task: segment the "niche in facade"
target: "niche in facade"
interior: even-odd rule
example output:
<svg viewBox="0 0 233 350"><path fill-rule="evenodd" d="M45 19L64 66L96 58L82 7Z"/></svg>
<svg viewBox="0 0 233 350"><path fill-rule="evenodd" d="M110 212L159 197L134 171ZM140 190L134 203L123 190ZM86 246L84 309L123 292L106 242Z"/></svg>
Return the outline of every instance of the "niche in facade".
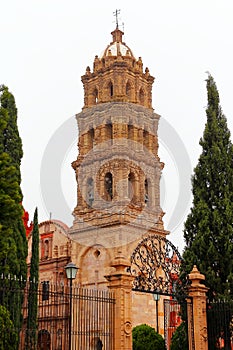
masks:
<svg viewBox="0 0 233 350"><path fill-rule="evenodd" d="M145 147L149 148L149 132L147 130L143 130L143 143Z"/></svg>
<svg viewBox="0 0 233 350"><path fill-rule="evenodd" d="M132 125L128 125L128 139L133 140L133 134L134 126Z"/></svg>
<svg viewBox="0 0 233 350"><path fill-rule="evenodd" d="M139 91L139 100L140 104L144 105L145 103L145 94L143 89L141 88Z"/></svg>
<svg viewBox="0 0 233 350"><path fill-rule="evenodd" d="M94 144L94 130L92 127L90 130L89 128L88 135L88 142L90 149L92 149Z"/></svg>
<svg viewBox="0 0 233 350"><path fill-rule="evenodd" d="M108 140L112 140L113 138L113 132L112 123L110 122L106 124L106 137Z"/></svg>

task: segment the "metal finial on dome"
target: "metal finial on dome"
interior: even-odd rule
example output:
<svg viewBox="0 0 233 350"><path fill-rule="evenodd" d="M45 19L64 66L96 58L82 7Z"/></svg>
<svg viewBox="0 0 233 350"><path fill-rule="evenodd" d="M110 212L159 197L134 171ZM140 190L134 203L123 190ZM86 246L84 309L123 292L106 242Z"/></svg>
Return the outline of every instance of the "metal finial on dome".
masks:
<svg viewBox="0 0 233 350"><path fill-rule="evenodd" d="M120 13L120 8L118 11L117 8L115 12L113 12L113 14L116 18L116 28L117 30L119 25L118 20L118 16Z"/></svg>

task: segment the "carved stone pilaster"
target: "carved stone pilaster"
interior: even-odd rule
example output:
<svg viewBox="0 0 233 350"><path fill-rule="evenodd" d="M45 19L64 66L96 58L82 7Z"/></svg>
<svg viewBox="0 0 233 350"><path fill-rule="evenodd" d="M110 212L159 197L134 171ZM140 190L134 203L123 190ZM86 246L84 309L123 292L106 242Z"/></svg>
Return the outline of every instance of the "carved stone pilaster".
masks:
<svg viewBox="0 0 233 350"><path fill-rule="evenodd" d="M130 266L130 264L120 253L114 260L111 265L116 270L109 275L104 277L108 280L108 288L114 292L115 298L115 319L114 350L132 350L132 284L134 277L126 271L126 268Z"/></svg>
<svg viewBox="0 0 233 350"><path fill-rule="evenodd" d="M193 315L194 331L194 335L195 349L202 350L208 350L207 331L207 321L206 304L206 300L207 296L206 295L208 288L200 282L205 280L205 276L198 271L196 265L194 265L193 269L189 275L189 279L190 279L192 283L189 290L189 295L193 300ZM190 349L193 350L191 346Z"/></svg>

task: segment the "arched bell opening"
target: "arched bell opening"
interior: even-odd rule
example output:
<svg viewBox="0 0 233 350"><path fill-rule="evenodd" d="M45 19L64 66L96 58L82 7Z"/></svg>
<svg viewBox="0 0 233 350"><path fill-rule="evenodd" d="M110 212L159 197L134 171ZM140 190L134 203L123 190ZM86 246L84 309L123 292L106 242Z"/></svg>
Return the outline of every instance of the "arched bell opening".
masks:
<svg viewBox="0 0 233 350"><path fill-rule="evenodd" d="M94 182L92 178L88 178L87 182L87 186L86 201L89 207L92 207L92 205L94 201Z"/></svg>
<svg viewBox="0 0 233 350"><path fill-rule="evenodd" d="M127 101L130 102L133 100L133 87L131 82L129 81L127 81L126 86L126 93Z"/></svg>
<svg viewBox="0 0 233 350"><path fill-rule="evenodd" d="M144 201L146 206L149 206L150 202L149 197L149 186L148 179L145 179L144 186Z"/></svg>
<svg viewBox="0 0 233 350"><path fill-rule="evenodd" d="M112 98L114 93L113 85L111 81L108 86L109 91L109 95L111 99Z"/></svg>
<svg viewBox="0 0 233 350"><path fill-rule="evenodd" d="M109 172L105 174L104 181L105 196L107 201L112 201L113 197L113 178L111 173Z"/></svg>
<svg viewBox="0 0 233 350"><path fill-rule="evenodd" d="M135 201L136 195L136 181L135 174L132 172L130 172L128 176L128 197L132 203Z"/></svg>
<svg viewBox="0 0 233 350"><path fill-rule="evenodd" d="M92 104L97 104L98 102L98 101L99 95L98 97L99 93L98 95L98 90L99 89L95 88L92 94Z"/></svg>

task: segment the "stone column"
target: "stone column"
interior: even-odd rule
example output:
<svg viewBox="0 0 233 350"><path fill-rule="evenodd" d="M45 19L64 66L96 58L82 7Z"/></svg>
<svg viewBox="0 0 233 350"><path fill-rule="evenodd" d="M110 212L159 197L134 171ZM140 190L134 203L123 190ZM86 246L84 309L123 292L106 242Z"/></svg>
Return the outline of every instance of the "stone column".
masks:
<svg viewBox="0 0 233 350"><path fill-rule="evenodd" d="M194 335L195 349L202 350L208 350L207 331L207 322L206 301L207 297L206 296L208 289L206 286L200 283L201 281L205 280L205 276L198 271L196 265L194 265L193 269L189 275L189 279L192 281L191 285L189 289L189 295L193 300L193 319ZM191 345L189 349L194 349Z"/></svg>
<svg viewBox="0 0 233 350"><path fill-rule="evenodd" d="M114 292L116 302L115 307L114 334L114 350L132 350L132 284L134 277L127 272L126 273L126 268L130 266L130 264L120 253L114 260L111 265L116 270L109 275L104 277L109 281L108 288Z"/></svg>

